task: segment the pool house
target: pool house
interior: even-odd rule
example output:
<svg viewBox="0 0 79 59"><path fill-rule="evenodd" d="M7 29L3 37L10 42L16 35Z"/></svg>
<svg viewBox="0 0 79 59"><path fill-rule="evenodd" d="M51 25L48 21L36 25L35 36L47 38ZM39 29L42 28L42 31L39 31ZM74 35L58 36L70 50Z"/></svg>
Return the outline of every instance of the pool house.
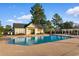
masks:
<svg viewBox="0 0 79 59"><path fill-rule="evenodd" d="M14 35L16 35L20 34L18 35L23 34L27 35L34 34L36 35L37 34L43 34L44 32L44 28L40 25L36 25L32 23L26 24L18 23L14 23L13 25Z"/></svg>

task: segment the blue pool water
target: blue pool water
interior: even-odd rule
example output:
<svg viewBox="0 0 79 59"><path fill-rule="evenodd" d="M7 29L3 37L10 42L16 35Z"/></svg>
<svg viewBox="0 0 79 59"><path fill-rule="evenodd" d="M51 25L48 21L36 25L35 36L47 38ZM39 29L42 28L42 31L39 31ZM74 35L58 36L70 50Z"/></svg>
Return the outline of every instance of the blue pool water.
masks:
<svg viewBox="0 0 79 59"><path fill-rule="evenodd" d="M33 37L21 37L15 38L11 38L8 40L8 44L12 44L21 45L27 46L35 44L38 44L50 42L54 42L60 40L64 40L70 38L69 36L62 36L53 35L49 36L45 36Z"/></svg>

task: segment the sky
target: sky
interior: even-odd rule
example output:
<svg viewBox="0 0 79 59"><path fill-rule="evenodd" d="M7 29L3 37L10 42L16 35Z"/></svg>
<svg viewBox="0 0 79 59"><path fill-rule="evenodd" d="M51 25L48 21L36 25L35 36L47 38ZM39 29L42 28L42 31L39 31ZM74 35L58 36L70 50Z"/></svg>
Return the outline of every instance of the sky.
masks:
<svg viewBox="0 0 79 59"><path fill-rule="evenodd" d="M30 22L31 22L31 18L32 16L30 12L31 8L34 4L35 3L0 3L0 19L2 26L11 25L12 27L13 23L22 23L26 24ZM79 4L77 3L41 3L42 6L44 10L44 12L46 16L47 20L52 20L53 15L56 13L58 13L62 18L64 22L67 21L72 21L76 23L79 23Z"/></svg>

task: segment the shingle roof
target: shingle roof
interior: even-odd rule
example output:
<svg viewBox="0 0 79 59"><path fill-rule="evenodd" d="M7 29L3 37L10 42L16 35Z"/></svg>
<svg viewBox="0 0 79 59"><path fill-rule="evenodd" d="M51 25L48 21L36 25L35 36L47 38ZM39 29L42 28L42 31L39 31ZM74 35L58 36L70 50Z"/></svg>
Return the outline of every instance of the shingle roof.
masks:
<svg viewBox="0 0 79 59"><path fill-rule="evenodd" d="M27 24L15 23L14 22L13 27L18 28L25 28L25 27Z"/></svg>
<svg viewBox="0 0 79 59"><path fill-rule="evenodd" d="M33 22L28 23L30 24L26 24L18 23L14 23L13 26L15 28L24 28L31 24ZM43 28L43 26L39 25L34 25L38 28Z"/></svg>
<svg viewBox="0 0 79 59"><path fill-rule="evenodd" d="M26 27L32 23L31 21L30 23L26 24L25 27Z"/></svg>

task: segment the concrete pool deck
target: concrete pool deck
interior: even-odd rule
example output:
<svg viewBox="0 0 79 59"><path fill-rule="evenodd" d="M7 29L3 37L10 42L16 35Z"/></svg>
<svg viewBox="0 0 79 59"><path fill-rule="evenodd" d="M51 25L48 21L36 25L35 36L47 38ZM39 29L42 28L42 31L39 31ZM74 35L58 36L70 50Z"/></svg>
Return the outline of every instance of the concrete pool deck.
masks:
<svg viewBox="0 0 79 59"><path fill-rule="evenodd" d="M0 56L79 56L79 38L68 38L70 39L58 41L54 42L52 42L40 44L29 46L21 46L8 44L4 43L7 41L5 40L1 40L0 43Z"/></svg>

